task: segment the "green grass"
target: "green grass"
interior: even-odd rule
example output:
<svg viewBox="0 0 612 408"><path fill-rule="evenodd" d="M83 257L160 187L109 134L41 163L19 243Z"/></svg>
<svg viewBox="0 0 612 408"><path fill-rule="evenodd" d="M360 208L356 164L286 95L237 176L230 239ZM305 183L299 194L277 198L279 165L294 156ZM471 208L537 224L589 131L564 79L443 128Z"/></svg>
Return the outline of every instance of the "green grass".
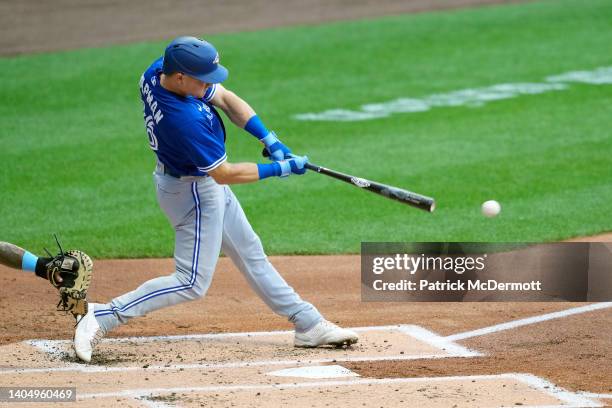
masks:
<svg viewBox="0 0 612 408"><path fill-rule="evenodd" d="M303 122L292 119L293 114L339 108L358 109L363 104L512 82L542 82L545 76L612 65L612 3L606 0L554 1L392 17L370 20L232 34L205 36L220 49L222 63L231 70L226 86L245 98L293 150L322 165L434 196L439 204L436 212L429 215L316 174L233 187L269 254L358 252L362 241L546 241L612 230L611 128L612 85L572 85L569 90L494 102L478 108L451 107L361 122ZM172 255L173 233L156 202L151 177L155 157L147 147L137 86L141 71L164 50L165 41L0 59L3 78L0 90L0 160L0 238L37 251L52 244L51 234L57 231L66 246L83 248L96 257L143 257ZM227 121L229 161L259 161L259 143ZM487 220L478 212L481 201L494 198L503 203L501 216Z"/></svg>

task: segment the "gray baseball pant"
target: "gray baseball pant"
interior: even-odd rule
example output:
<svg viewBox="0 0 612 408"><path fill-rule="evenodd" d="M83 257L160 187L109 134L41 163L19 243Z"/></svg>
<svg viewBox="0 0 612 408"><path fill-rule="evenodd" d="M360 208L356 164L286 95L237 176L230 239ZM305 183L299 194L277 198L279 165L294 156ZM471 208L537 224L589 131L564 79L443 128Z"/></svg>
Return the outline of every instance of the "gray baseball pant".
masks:
<svg viewBox="0 0 612 408"><path fill-rule="evenodd" d="M302 300L277 272L265 255L261 242L248 221L236 197L228 186L217 184L212 177L183 177L179 179L155 172L154 176L159 204L173 226L176 234L174 255L176 270L172 275L157 278L147 281L135 290L113 299L110 303L96 307L95 315L101 327L107 331L127 322L132 318L144 315L158 309L202 297L207 291L211 283L220 250L229 256L261 299L276 313L286 317L294 324L297 331L307 331L323 318L313 305Z"/></svg>

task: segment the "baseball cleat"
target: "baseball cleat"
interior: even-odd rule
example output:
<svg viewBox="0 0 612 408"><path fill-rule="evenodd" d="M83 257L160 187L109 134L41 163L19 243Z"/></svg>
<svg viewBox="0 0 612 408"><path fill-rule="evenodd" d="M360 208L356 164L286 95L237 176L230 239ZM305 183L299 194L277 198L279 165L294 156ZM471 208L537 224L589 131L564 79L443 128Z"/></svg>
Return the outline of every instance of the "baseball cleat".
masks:
<svg viewBox="0 0 612 408"><path fill-rule="evenodd" d="M91 361L92 352L94 348L100 341L106 333L99 325L94 314L94 308L99 304L90 303L86 314L77 318L77 322L74 337L74 347L77 357L83 361L87 362Z"/></svg>
<svg viewBox="0 0 612 408"><path fill-rule="evenodd" d="M358 342L358 335L354 331L341 328L334 324L324 319L323 319L311 329L303 333L295 332L294 347L316 347L328 345L339 347L348 346Z"/></svg>

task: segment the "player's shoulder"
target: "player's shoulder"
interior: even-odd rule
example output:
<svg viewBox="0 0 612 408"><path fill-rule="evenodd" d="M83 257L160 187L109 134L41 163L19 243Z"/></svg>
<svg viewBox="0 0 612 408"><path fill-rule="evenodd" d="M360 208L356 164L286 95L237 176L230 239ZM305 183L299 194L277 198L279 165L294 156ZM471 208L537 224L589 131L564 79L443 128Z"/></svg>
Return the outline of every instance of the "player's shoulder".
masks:
<svg viewBox="0 0 612 408"><path fill-rule="evenodd" d="M145 70L143 74L146 78L149 78L155 75L159 72L161 71L163 64L163 57L159 57L159 58L153 61Z"/></svg>
<svg viewBox="0 0 612 408"><path fill-rule="evenodd" d="M151 64L149 66L143 73L140 78L139 85L144 94L149 94L150 92L154 92L158 84L158 76L161 71L163 62L163 57L160 57Z"/></svg>

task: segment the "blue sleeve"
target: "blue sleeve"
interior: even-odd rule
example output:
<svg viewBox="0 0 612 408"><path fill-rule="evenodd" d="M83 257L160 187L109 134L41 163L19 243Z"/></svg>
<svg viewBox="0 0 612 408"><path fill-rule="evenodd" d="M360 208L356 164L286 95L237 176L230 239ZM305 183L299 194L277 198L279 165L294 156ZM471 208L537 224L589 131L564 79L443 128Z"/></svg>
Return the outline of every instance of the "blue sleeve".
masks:
<svg viewBox="0 0 612 408"><path fill-rule="evenodd" d="M187 148L186 150L193 164L202 172L208 172L213 170L227 160L225 148L224 140L215 135L212 130L208 127L200 120L196 120L183 127L180 132L183 137L183 141Z"/></svg>
<svg viewBox="0 0 612 408"><path fill-rule="evenodd" d="M203 98L205 100L203 101L209 102L214 96L216 92L217 88L217 84L212 84L206 91Z"/></svg>

